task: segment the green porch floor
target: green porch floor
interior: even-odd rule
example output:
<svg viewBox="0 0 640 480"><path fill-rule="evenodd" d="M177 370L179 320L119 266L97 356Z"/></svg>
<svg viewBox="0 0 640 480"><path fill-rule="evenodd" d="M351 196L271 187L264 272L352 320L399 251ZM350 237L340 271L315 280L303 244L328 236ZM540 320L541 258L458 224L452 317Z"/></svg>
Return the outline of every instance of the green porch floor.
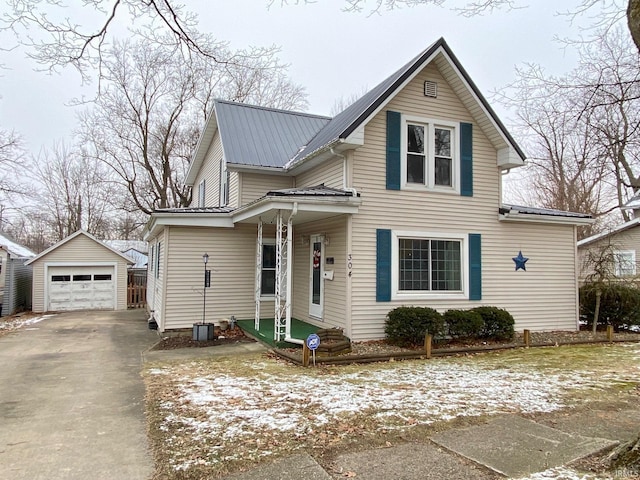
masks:
<svg viewBox="0 0 640 480"><path fill-rule="evenodd" d="M254 319L237 320L237 324L243 331L261 341L268 344L273 347L300 347L300 345L287 342L274 342L274 318L260 319L260 327L258 331L254 327ZM321 328L292 317L291 322L291 334L292 338L304 340L312 333L316 332Z"/></svg>

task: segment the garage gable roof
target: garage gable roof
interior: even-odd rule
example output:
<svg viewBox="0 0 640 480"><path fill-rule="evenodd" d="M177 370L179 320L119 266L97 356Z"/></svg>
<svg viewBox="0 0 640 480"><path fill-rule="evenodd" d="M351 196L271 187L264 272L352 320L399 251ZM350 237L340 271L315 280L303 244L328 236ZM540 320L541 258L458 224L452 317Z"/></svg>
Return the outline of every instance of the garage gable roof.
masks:
<svg viewBox="0 0 640 480"><path fill-rule="evenodd" d="M133 260L122 253L112 248L96 238L94 236L83 230L79 230L53 245L25 263L25 265L29 265L39 260L58 248L79 236L82 235L95 242L106 249L112 252L123 259L129 264L135 264Z"/></svg>

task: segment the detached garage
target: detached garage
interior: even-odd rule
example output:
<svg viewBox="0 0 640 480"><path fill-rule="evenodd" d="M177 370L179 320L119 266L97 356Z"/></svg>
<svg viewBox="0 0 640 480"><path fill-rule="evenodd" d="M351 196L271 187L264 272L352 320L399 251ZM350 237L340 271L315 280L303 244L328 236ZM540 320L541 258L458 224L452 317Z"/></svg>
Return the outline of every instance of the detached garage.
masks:
<svg viewBox="0 0 640 480"><path fill-rule="evenodd" d="M108 246L85 231L80 230L44 251L28 262L33 268L33 312L80 310L123 310L127 308L127 267L134 262L124 255Z"/></svg>

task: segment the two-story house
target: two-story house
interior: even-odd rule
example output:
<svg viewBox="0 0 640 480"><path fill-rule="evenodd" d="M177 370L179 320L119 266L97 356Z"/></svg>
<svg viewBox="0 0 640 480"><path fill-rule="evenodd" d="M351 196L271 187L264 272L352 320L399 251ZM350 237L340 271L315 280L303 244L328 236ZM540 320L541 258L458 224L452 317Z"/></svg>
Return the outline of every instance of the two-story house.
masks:
<svg viewBox="0 0 640 480"><path fill-rule="evenodd" d="M208 252L212 286L206 292L206 321L231 317L274 323L277 339L289 338L291 317L323 327L341 327L354 341L383 338L386 313L400 305L423 305L441 310L489 305L505 308L515 317L517 327L538 330L576 329L578 320L576 241L576 226L592 221L586 215L501 204L501 178L504 172L524 164L525 156L443 39L439 40L334 118L216 100L189 169L186 182L193 187L193 204L188 208L157 210L144 231L150 246L148 297L160 330L187 328L203 319L203 254ZM515 269L514 259L520 252L527 258L526 269Z"/></svg>

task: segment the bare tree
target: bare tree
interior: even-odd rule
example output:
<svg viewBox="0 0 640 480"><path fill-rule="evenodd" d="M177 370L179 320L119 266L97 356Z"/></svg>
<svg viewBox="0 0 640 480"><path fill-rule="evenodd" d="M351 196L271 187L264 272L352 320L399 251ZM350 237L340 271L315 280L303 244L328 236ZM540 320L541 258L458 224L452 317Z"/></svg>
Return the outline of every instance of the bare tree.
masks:
<svg viewBox="0 0 640 480"><path fill-rule="evenodd" d="M19 180L19 175L15 174L24 166L24 148L22 139L17 133L0 128L0 198L13 194L22 194L26 192L27 188Z"/></svg>
<svg viewBox="0 0 640 480"><path fill-rule="evenodd" d="M200 57L189 58L179 49L160 44L149 44L144 41L118 42L104 59L104 77L103 91L92 108L81 115L81 135L89 153L94 159L110 167L129 194L129 203L149 215L154 209L185 206L191 202L191 192L184 180L191 156L198 140L200 129L210 111L213 100L217 95L240 101L253 101L269 106L275 105L283 108L306 107L305 90L286 80L285 67L277 61L275 48L233 55L239 62L220 66Z"/></svg>
<svg viewBox="0 0 640 480"><path fill-rule="evenodd" d="M587 212L599 218L622 206L640 186L640 169L637 152L640 147L640 128L635 120L640 114L640 72L637 55L632 47L627 33L618 28L602 33L598 45L583 45L580 50L581 56L578 68L563 77L546 76L540 67L530 66L516 70L518 79L497 97L508 106L517 108L520 136L528 151L533 154L530 171L537 204L550 207ZM628 211L616 211L628 220ZM601 224L591 228L603 228ZM593 233L586 230L582 234Z"/></svg>
<svg viewBox="0 0 640 480"><path fill-rule="evenodd" d="M55 236L51 230L52 226L49 218L46 213L41 211L39 206L30 206L19 208L9 221L4 224L3 231L20 244L25 246L38 253L44 250L55 243Z"/></svg>
<svg viewBox="0 0 640 480"><path fill-rule="evenodd" d="M72 5L64 0L6 0L7 8L0 18L0 29L13 32L18 43L27 47L31 58L48 69L55 70L70 65L75 67L86 80L90 79L93 68L102 66L105 50L113 39L113 31L118 26L127 26L134 34L153 37L161 30L167 43L215 62L228 60L218 56L219 52L207 42L202 42L197 30L197 17L176 2L167 0L84 0L80 6L73 2L75 18L67 17L67 9Z"/></svg>
<svg viewBox="0 0 640 480"><path fill-rule="evenodd" d="M95 165L79 152L68 147L62 143L58 143L50 150L44 150L34 162L35 177L42 185L37 201L40 211L47 214L54 242L60 240L80 229L83 229L101 238L108 238L111 227L111 216L113 208L109 201L113 187L109 179L110 172L101 165Z"/></svg>
<svg viewBox="0 0 640 480"><path fill-rule="evenodd" d="M330 111L330 115L334 116L340 113L354 103L365 94L370 90L366 87L364 87L357 93L353 93L347 96L342 96L335 100Z"/></svg>
<svg viewBox="0 0 640 480"><path fill-rule="evenodd" d="M345 0L344 10L350 12L365 12L369 15L380 14L384 10L392 10L405 7L434 6L439 7L448 6L453 10L464 16L469 17L491 13L496 10L510 10L527 7L526 0ZM624 20L638 51L640 51L640 0L582 0L574 9L558 12L549 12L563 14L573 21L580 16L586 15L595 9L599 10L597 14L592 16L593 21L592 30L597 31L611 28ZM311 0L298 0L294 3L311 3ZM270 0L268 4L273 5L277 0ZM280 0L280 4L287 4L287 0Z"/></svg>

